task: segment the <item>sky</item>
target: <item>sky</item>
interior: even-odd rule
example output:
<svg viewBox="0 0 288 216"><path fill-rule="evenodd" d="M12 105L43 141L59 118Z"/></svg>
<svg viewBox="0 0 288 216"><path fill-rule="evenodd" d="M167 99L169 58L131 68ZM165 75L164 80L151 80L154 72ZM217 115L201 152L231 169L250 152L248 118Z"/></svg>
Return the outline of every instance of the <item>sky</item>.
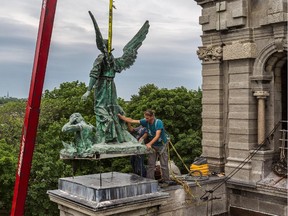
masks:
<svg viewBox="0 0 288 216"><path fill-rule="evenodd" d="M171 89L182 86L190 90L201 88L201 63L197 56L196 52L201 43L201 27L198 22L201 11L201 7L193 0L113 0L116 8L113 12L113 32L112 45L114 49L113 53L114 57L121 57L123 48L142 26L146 20L149 20L150 26L147 36L139 50L135 63L128 69L116 75L115 80L118 96L128 101L131 96L138 93L140 87L151 83L161 88ZM81 82L89 83L89 74L94 60L100 53L95 44L95 33L93 25L88 13L89 9L93 13L101 30L103 38L108 38L108 16L109 0L58 0L56 11L49 55L43 91L58 88L61 83L79 80ZM10 97L24 98L28 97L30 85L42 0L30 0L24 1L10 0L1 2L0 13L0 97L7 96L8 92Z"/></svg>

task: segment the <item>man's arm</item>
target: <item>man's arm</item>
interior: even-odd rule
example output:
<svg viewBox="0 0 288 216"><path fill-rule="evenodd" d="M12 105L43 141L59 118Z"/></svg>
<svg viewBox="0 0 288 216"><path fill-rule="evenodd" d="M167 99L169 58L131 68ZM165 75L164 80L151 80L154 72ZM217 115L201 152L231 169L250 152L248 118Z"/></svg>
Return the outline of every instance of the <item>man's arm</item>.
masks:
<svg viewBox="0 0 288 216"><path fill-rule="evenodd" d="M141 142L146 140L144 139L147 139L148 135L148 132L145 132L143 136L139 138L139 142L143 143Z"/></svg>
<svg viewBox="0 0 288 216"><path fill-rule="evenodd" d="M152 148L153 144L156 143L159 138L160 138L161 134L161 130L157 130L156 133L155 137L148 143L147 142L146 146L148 149Z"/></svg>
<svg viewBox="0 0 288 216"><path fill-rule="evenodd" d="M127 123L128 130L131 134L132 133L134 129L131 124L132 123Z"/></svg>
<svg viewBox="0 0 288 216"><path fill-rule="evenodd" d="M131 118L124 116L120 114L118 114L118 117L122 120L128 123L131 123L140 124L140 120L135 120Z"/></svg>

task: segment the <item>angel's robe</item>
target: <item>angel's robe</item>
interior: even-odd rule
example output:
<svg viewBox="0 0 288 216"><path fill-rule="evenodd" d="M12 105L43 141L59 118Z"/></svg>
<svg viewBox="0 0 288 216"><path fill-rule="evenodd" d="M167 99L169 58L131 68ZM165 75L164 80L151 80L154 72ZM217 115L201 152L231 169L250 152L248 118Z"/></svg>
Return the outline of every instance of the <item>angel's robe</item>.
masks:
<svg viewBox="0 0 288 216"><path fill-rule="evenodd" d="M117 93L115 84L114 79L116 72L121 73L121 62L115 61L111 53L110 61L109 65L104 59L105 59L103 54L100 54L94 62L92 70L90 72L90 79L94 80L94 110L96 117L96 143L109 143L113 142L116 143L120 143L132 141L133 143L138 141L127 131L127 127L125 123L118 118L117 114L124 112L121 106L119 106L117 99Z"/></svg>

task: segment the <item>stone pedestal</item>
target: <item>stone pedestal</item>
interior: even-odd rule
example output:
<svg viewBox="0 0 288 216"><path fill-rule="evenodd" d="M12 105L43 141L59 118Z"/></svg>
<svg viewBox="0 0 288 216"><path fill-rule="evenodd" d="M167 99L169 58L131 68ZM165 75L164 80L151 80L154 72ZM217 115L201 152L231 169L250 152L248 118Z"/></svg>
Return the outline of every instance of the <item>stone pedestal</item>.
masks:
<svg viewBox="0 0 288 216"><path fill-rule="evenodd" d="M272 162L273 156L276 154L271 150L267 150L269 151L258 151L251 160L252 169L251 172L251 182L255 183L263 179L271 172L272 168Z"/></svg>
<svg viewBox="0 0 288 216"><path fill-rule="evenodd" d="M149 215L147 212L154 212L164 201L169 195L168 193L158 192L158 184L156 180L147 179L133 174L128 174L114 172L97 174L90 175L64 178L59 178L59 183L58 190L51 190L47 192L49 194L50 200L58 204L60 211L60 215L67 215L68 213L72 216L85 215L94 215L98 214L103 215L121 214L124 213L128 215L132 212L142 210Z"/></svg>

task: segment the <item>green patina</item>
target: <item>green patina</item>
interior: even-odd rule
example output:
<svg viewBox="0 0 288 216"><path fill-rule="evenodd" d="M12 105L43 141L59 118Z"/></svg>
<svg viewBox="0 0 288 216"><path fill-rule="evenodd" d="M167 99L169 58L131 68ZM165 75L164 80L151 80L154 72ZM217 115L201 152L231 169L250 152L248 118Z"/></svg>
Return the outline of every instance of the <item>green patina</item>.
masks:
<svg viewBox="0 0 288 216"><path fill-rule="evenodd" d="M104 40L97 23L91 12L89 11L95 30L96 36L96 44L101 53L95 60L92 68L90 72L90 79L88 88L86 93L82 96L82 100L86 100L92 90L94 89L94 110L96 117L96 123L95 132L91 129L89 125L85 123L85 130L83 126L80 132L76 130L75 147L76 148L63 142L65 149L61 151L61 155L67 157L71 157L76 155L82 157L89 157L93 154L111 153L143 153L147 151L145 145L139 144L135 138L128 132L126 124L118 118L117 114L124 114L122 107L118 105L116 87L114 81L115 73L119 73L133 65L137 56L137 51L146 37L149 27L149 23L147 20L134 37L131 39L123 49L123 55L115 59L112 53L108 53L107 40ZM84 141L81 140L84 135L88 138ZM92 140L93 136L93 144L91 144ZM62 129L64 132L64 128L68 123Z"/></svg>

